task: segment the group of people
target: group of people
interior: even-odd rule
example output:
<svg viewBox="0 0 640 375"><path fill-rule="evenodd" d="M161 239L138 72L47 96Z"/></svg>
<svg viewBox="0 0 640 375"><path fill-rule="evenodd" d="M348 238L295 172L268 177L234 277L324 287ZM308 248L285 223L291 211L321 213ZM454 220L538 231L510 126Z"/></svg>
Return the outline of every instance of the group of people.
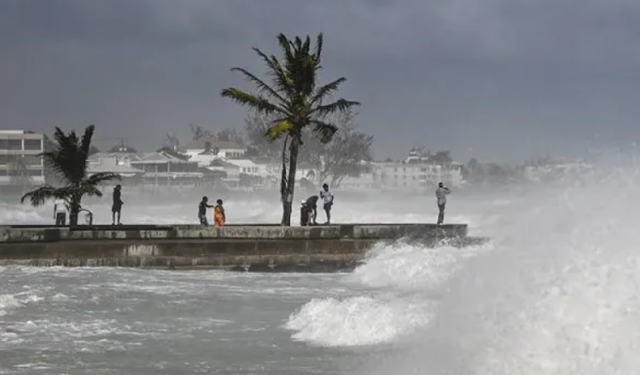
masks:
<svg viewBox="0 0 640 375"><path fill-rule="evenodd" d="M207 208L214 208L214 222L215 226L220 227L224 226L226 221L226 217L222 199L218 199L215 206L208 204L208 197L204 196L201 201L199 205L198 213L198 217L201 225L208 226L209 224L207 218Z"/></svg>
<svg viewBox="0 0 640 375"><path fill-rule="evenodd" d="M300 217L300 225L302 226L317 225L317 203L320 198L323 200L323 208L325 212L327 220L325 225L329 225L331 221L331 211L334 201L334 195L329 189L328 185L324 183L319 195L314 195L301 202ZM439 211L437 225L442 225L444 221L444 215L446 203L446 196L451 192L449 188L444 186L443 182L440 182L435 193Z"/></svg>
<svg viewBox="0 0 640 375"><path fill-rule="evenodd" d="M70 209L67 201L58 198L54 200L53 215L55 222L55 226L65 226ZM121 225L121 210L124 203L121 198L121 185L117 184L114 188L112 195L112 201L113 201L111 210L112 212L112 225Z"/></svg>
<svg viewBox="0 0 640 375"><path fill-rule="evenodd" d="M331 221L331 211L334 201L334 194L329 190L329 186L325 183L318 195L314 195L301 202L300 217L300 226L317 225L317 204L321 198L326 217L325 225L330 225ZM208 197L204 196L199 204L198 217L201 225L208 226L209 224L207 217L207 208L214 208L214 213L213 217L215 226L220 227L224 226L226 222L226 217L222 199L218 199L215 206L208 204ZM55 199L54 204L53 216L57 227L66 225L67 216L69 212L69 206L67 202L61 199ZM437 225L443 225L447 195L452 191L440 182L435 193L439 211ZM121 210L124 203L121 198L121 185L115 185L112 195L112 225L120 224Z"/></svg>
<svg viewBox="0 0 640 375"><path fill-rule="evenodd" d="M320 198L323 200L323 208L325 212L327 220L325 224L329 225L331 221L331 211L334 201L334 195L329 189L328 185L326 183L322 185L322 189L318 195L314 195L301 202L301 215L300 213L301 226L317 225L317 203Z"/></svg>

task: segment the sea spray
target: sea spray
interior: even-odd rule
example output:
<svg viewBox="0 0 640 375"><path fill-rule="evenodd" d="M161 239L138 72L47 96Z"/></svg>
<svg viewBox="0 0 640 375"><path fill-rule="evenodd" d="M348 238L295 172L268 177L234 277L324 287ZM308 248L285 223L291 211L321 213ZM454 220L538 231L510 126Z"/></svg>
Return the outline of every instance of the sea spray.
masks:
<svg viewBox="0 0 640 375"><path fill-rule="evenodd" d="M604 160L594 172L579 179L544 186L520 199L520 207L503 226L493 228L494 250L467 260L463 268L447 282L447 289L430 322L404 339L403 349L380 359L374 359L357 373L363 374L431 374L454 375L480 374L503 375L562 375L637 374L640 370L640 358L636 355L640 345L640 253L638 249L640 233L637 228L640 220L635 207L640 206L640 182L637 163L633 157Z"/></svg>

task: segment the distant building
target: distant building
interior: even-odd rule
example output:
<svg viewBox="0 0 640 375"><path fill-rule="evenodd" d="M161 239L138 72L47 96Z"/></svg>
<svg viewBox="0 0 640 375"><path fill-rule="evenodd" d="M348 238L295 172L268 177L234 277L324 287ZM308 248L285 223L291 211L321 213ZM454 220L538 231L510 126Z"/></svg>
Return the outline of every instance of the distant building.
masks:
<svg viewBox="0 0 640 375"><path fill-rule="evenodd" d="M128 155L121 158L116 155L105 153L99 153L91 156L88 161L87 171L89 176L98 173L115 173L121 175L121 181L112 181L111 184L121 183L127 185L135 185L141 183L144 171L140 169L131 166L131 160L138 160L139 158L135 155Z"/></svg>
<svg viewBox="0 0 640 375"><path fill-rule="evenodd" d="M235 142L229 142L199 141L195 141L185 146L185 154L190 156L192 160L200 160L204 163L208 156L212 159L209 162L215 157L227 159L239 159L243 158L246 152L246 148Z"/></svg>
<svg viewBox="0 0 640 375"><path fill-rule="evenodd" d="M436 186L440 181L450 186L460 186L464 181L462 174L463 164L455 161L447 160L448 156L446 152L434 154L418 149L412 149L409 153L407 158L402 162L388 162L374 163L374 174L378 177L381 188L387 190L422 190Z"/></svg>
<svg viewBox="0 0 640 375"><path fill-rule="evenodd" d="M44 167L43 160L37 155L43 152L44 142L44 138L43 134L22 130L0 130L0 186L39 185L45 183L44 174Z"/></svg>
<svg viewBox="0 0 640 375"><path fill-rule="evenodd" d="M130 165L135 168L143 171L142 180L143 185L158 187L159 186L175 186L182 187L195 186L203 183L204 174L199 168L198 162L189 160L186 161L166 153L158 152L154 153L144 153L139 155L139 159L130 161Z"/></svg>

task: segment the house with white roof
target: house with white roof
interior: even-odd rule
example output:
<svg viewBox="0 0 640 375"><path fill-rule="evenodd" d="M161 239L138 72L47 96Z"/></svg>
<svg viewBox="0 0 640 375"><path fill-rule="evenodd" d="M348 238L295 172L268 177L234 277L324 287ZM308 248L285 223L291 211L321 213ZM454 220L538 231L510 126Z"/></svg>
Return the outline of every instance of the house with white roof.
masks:
<svg viewBox="0 0 640 375"><path fill-rule="evenodd" d="M235 142L218 141L220 142L200 140L199 141L195 141L185 146L185 154L190 156L192 160L197 160L204 164L210 163L213 159L215 157L227 159L239 159L243 158L246 152L246 148Z"/></svg>
<svg viewBox="0 0 640 375"><path fill-rule="evenodd" d="M143 184L157 186L193 186L201 184L203 181L204 174L199 168L198 162L190 160L184 160L164 152L157 152L153 153L145 153L139 155L139 160L131 161L131 166L140 169L145 172L142 178Z"/></svg>

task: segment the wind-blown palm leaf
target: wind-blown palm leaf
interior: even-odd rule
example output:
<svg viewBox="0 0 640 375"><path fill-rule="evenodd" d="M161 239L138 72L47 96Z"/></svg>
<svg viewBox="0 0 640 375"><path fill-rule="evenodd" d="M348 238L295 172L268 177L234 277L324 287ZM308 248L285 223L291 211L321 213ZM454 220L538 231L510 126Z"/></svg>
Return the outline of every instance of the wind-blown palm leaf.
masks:
<svg viewBox="0 0 640 375"><path fill-rule="evenodd" d="M284 135L289 134L293 127L293 124L289 120L285 119L279 121L272 126L267 129L265 133L266 137L273 141L279 139Z"/></svg>
<svg viewBox="0 0 640 375"><path fill-rule="evenodd" d="M106 182L114 180L121 180L121 176L120 175L116 173L106 172L99 172L101 173L96 173L92 175L87 178L85 183L91 185L97 185L103 182Z"/></svg>
<svg viewBox="0 0 640 375"><path fill-rule="evenodd" d="M316 41L316 45L314 55L315 59L319 62L321 60L323 47L323 35L321 32L317 37Z"/></svg>
<svg viewBox="0 0 640 375"><path fill-rule="evenodd" d="M276 89L287 95L291 95L291 82L279 61L276 57L272 55L269 57L263 52L259 49L254 47L253 49L263 60L267 65L269 69L268 73Z"/></svg>
<svg viewBox="0 0 640 375"><path fill-rule="evenodd" d="M82 184L79 191L82 195L93 196L102 197L103 195L101 191L97 188L97 186L86 183L85 183L83 184Z"/></svg>
<svg viewBox="0 0 640 375"><path fill-rule="evenodd" d="M251 94L239 89L235 88L230 88L222 90L221 95L224 97L230 98L242 105L250 107L253 109L262 113L269 114L280 112L284 111L276 105L270 102L265 98L259 95Z"/></svg>
<svg viewBox="0 0 640 375"><path fill-rule="evenodd" d="M353 107L361 105L360 103L355 101L350 101L343 99L338 100L329 104L316 107L313 111L310 111L320 117L325 117L325 116L339 112L344 112Z"/></svg>
<svg viewBox="0 0 640 375"><path fill-rule="evenodd" d="M325 98L332 93L338 90L340 85L345 82L346 82L346 78L342 77L325 85L316 90L316 93L311 100L311 106L317 103L321 103Z"/></svg>
<svg viewBox="0 0 640 375"><path fill-rule="evenodd" d="M45 204L47 200L52 199L65 199L65 195L66 191L64 189L56 188L52 186L48 185L44 185L29 192L25 194L21 197L21 203L28 199L32 206L36 207L41 206Z"/></svg>
<svg viewBox="0 0 640 375"><path fill-rule="evenodd" d="M243 68L232 68L231 71L236 71L240 72L250 81L256 84L256 85L261 92L269 95L274 98L278 102L277 106L281 108L285 108L288 104L286 99L285 99L266 83L254 75Z"/></svg>
<svg viewBox="0 0 640 375"><path fill-rule="evenodd" d="M318 120L310 120L314 127L313 131L318 134L322 143L327 143L331 141L334 135L338 131L338 127L336 125L325 122Z"/></svg>
<svg viewBox="0 0 640 375"><path fill-rule="evenodd" d="M92 138L95 130L95 125L89 125L85 130L84 134L82 137L79 147L79 153L78 158L81 159L77 161L78 167L81 167L81 174L79 170L79 176L80 174L83 178L86 174L88 165L87 160L89 156L90 152Z"/></svg>

